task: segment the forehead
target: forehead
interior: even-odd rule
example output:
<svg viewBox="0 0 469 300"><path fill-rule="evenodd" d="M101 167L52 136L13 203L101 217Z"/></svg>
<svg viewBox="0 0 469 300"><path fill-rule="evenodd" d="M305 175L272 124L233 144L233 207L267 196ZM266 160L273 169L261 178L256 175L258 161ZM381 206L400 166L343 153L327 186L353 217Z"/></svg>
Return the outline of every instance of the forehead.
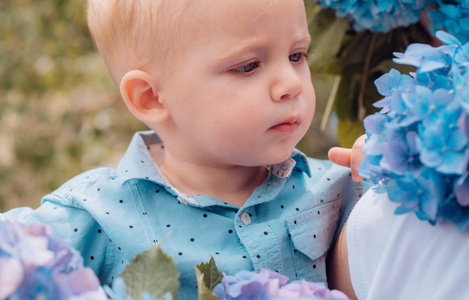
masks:
<svg viewBox="0 0 469 300"><path fill-rule="evenodd" d="M188 34L192 35L192 39L197 39L205 35L216 34L225 38L236 37L246 37L246 35L262 35L262 32L275 26L285 26L287 23L291 32L303 36L308 34L308 30L303 0L191 0L187 8L181 16L181 29Z"/></svg>

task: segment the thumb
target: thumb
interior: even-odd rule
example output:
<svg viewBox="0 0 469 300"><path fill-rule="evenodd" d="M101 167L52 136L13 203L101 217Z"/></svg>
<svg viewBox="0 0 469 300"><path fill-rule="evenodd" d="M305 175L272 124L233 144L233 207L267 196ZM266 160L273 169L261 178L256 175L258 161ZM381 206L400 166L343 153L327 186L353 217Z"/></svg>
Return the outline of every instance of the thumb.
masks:
<svg viewBox="0 0 469 300"><path fill-rule="evenodd" d="M329 159L334 163L343 166L347 167L351 167L351 155L352 149L343 148L339 147L334 147L329 150L328 155Z"/></svg>

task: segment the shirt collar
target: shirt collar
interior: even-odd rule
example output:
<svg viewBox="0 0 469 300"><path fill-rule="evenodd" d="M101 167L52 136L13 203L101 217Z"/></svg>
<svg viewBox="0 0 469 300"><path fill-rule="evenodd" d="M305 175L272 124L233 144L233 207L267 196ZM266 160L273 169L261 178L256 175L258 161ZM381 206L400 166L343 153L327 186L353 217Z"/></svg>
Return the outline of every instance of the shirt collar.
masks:
<svg viewBox="0 0 469 300"><path fill-rule="evenodd" d="M117 166L117 173L120 181L123 184L129 180L136 179L141 179L154 181L159 183L163 183L165 182L164 178L150 155L148 148L150 145L163 143L154 131L143 131L141 132L137 132L133 137L127 150Z"/></svg>
<svg viewBox="0 0 469 300"><path fill-rule="evenodd" d="M311 173L307 158L303 153L296 149L294 149L290 157L284 162L272 165L267 165L266 167L269 171L271 173L277 177L282 178L288 178L295 169L305 173L311 178Z"/></svg>
<svg viewBox="0 0 469 300"><path fill-rule="evenodd" d="M150 180L169 187L170 185L161 173L151 157L148 148L150 145L161 144L161 140L154 131L146 131L138 132L134 135L126 152L117 166L117 173L122 185L129 180L136 179ZM266 166L269 171L275 176L282 178L289 177L294 169L305 173L311 178L311 171L306 156L300 150L294 149L290 158L283 162L278 164Z"/></svg>

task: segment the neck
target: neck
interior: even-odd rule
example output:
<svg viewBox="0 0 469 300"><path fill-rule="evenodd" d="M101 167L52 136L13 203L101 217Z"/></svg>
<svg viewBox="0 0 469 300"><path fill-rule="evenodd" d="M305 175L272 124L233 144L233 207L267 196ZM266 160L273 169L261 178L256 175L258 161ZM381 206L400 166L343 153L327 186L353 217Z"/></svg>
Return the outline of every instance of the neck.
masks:
<svg viewBox="0 0 469 300"><path fill-rule="evenodd" d="M255 188L261 185L267 176L267 171L265 167L216 166L210 165L197 164L176 159L166 153L164 159L157 164L164 176L168 179L170 183L180 191L188 195L202 195L212 197L235 205L241 207L250 196Z"/></svg>

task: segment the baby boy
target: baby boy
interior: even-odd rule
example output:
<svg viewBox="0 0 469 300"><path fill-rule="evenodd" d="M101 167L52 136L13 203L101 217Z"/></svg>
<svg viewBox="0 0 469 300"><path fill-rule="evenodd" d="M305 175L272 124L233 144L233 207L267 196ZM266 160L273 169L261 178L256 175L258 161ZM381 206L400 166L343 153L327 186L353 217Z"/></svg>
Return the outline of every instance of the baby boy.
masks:
<svg viewBox="0 0 469 300"><path fill-rule="evenodd" d="M135 255L155 245L166 236L161 246L176 262L181 275L180 299L194 299L197 293L194 266L213 257L222 273L233 274L240 270L273 269L295 280L326 281L325 257L336 235L361 191L360 185L352 181L350 169L306 157L294 147L309 129L315 109L315 95L306 58L310 41L303 0L88 0L89 26L109 70L130 112L152 130L136 133L127 151L116 168L100 168L83 173L45 197L39 209L18 208L4 214L5 219L15 219L25 223L49 223L57 234L81 252L87 265L93 268L103 282L109 284Z"/></svg>

